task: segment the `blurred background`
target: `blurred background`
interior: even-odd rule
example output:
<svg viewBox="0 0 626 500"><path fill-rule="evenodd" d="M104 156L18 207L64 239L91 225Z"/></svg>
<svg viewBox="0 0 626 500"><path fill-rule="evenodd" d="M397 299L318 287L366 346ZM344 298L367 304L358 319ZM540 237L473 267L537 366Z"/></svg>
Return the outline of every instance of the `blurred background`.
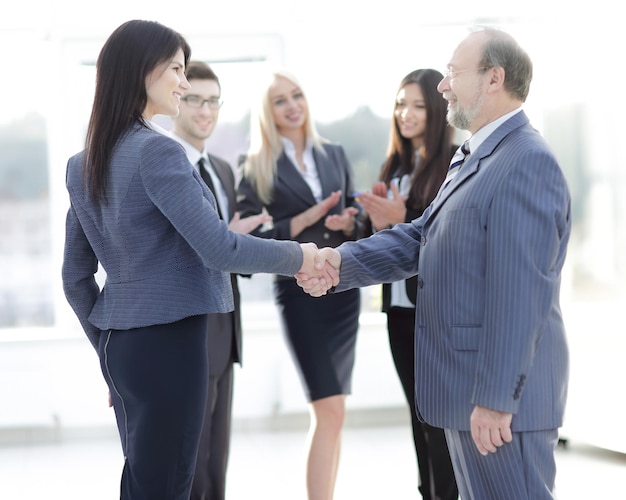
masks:
<svg viewBox="0 0 626 500"><path fill-rule="evenodd" d="M255 82L270 66L285 66L301 80L320 131L325 137L343 144L353 166L358 190L367 190L375 180L384 157L397 85L405 74L422 66L443 70L453 50L472 24L498 25L513 34L534 60L535 74L525 112L546 138L561 162L572 190L574 225L563 282L562 304L571 346L572 366L569 403L563 437L626 454L626 435L622 430L626 401L613 387L625 379L626 343L621 315L626 309L626 175L621 142L626 138L623 51L626 44L616 2L595 1L574 7L570 2L529 0L523 4L488 0L477 0L470 5L458 0L433 5L398 0L370 3L292 0L162 3L152 1L91 3L69 0L14 2L11 13L0 16L1 103L0 123L0 444L115 433L115 426L96 356L62 295L60 274L67 196L64 186L66 160L82 148L94 90L95 62L103 42L118 25L133 18L156 20L181 32L192 45L192 58L208 61L220 77L224 102L210 150L234 163L246 151L250 103L256 98ZM268 275L241 279L244 326L244 367L236 371L234 414L236 429L288 427L308 422L306 403L280 333ZM406 421L404 401L387 346L385 318L380 310L380 288L365 288L352 396L348 399L349 421Z"/></svg>

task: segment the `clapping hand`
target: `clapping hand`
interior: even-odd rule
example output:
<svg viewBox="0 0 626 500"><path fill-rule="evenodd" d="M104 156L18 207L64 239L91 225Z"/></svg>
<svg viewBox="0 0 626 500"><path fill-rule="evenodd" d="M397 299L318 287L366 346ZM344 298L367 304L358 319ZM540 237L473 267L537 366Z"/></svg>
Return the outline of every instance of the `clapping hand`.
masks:
<svg viewBox="0 0 626 500"><path fill-rule="evenodd" d="M393 196L391 200L387 196L387 189L384 183L379 182L373 185L371 193L362 193L359 197L359 201L370 218L375 229L381 230L398 223L404 222L406 217L406 206L405 204L407 197L400 194L395 183L391 183L390 189Z"/></svg>
<svg viewBox="0 0 626 500"><path fill-rule="evenodd" d="M265 212L247 217L241 219L239 211L235 213L228 226L230 230L238 233L245 234L249 233L260 225L272 220L271 216Z"/></svg>
<svg viewBox="0 0 626 500"><path fill-rule="evenodd" d="M327 214L330 209L337 205L341 198L341 190L333 192L327 197L291 219L290 226L290 233L292 238L294 238L307 228L312 226L318 222L323 217Z"/></svg>
<svg viewBox="0 0 626 500"><path fill-rule="evenodd" d="M303 264L302 268L296 275L297 283L304 291L312 296L317 297L325 295L329 289L339 284L339 274L341 263L341 254L335 249L328 247L318 250L312 242L307 244L302 244L303 250L305 245L313 245L314 251L312 267L307 264ZM306 251L311 251L309 247Z"/></svg>
<svg viewBox="0 0 626 500"><path fill-rule="evenodd" d="M331 230L337 231L341 230L345 233L352 233L355 228L355 218L359 211L354 207L346 207L341 214L336 214L328 215L325 220L325 227Z"/></svg>

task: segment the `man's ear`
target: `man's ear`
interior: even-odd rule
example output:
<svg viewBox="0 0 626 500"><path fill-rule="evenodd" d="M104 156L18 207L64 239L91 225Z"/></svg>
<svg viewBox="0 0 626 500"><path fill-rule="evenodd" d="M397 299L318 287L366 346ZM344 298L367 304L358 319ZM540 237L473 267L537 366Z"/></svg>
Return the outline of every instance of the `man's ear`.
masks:
<svg viewBox="0 0 626 500"><path fill-rule="evenodd" d="M505 72L504 68L500 67L494 67L487 70L489 77L489 90L492 91L501 90L504 86L505 76Z"/></svg>

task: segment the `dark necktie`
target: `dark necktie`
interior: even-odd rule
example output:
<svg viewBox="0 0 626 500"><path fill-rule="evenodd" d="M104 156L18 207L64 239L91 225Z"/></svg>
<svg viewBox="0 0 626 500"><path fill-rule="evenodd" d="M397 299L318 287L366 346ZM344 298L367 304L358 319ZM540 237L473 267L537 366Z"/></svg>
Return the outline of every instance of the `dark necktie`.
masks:
<svg viewBox="0 0 626 500"><path fill-rule="evenodd" d="M200 173L202 178L209 188L214 196L215 200L216 209L221 219L223 219L220 208L215 187L213 183L212 178L210 174L205 167L203 158L200 158L197 163Z"/></svg>
<svg viewBox="0 0 626 500"><path fill-rule="evenodd" d="M469 153L469 144L466 140L457 151L452 159L451 163L449 167L447 177L449 177L457 173L457 172L461 167Z"/></svg>

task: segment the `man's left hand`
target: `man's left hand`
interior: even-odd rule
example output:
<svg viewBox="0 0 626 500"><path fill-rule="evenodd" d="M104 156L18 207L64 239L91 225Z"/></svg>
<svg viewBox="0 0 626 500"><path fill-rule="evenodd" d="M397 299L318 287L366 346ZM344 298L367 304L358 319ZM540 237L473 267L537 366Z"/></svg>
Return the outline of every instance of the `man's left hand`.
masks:
<svg viewBox="0 0 626 500"><path fill-rule="evenodd" d="M512 442L512 436L511 426L512 418L512 413L506 413L479 406L475 406L470 418L471 431L472 437L477 448L480 453L485 456L489 453L495 453L498 447L502 446L506 442Z"/></svg>

